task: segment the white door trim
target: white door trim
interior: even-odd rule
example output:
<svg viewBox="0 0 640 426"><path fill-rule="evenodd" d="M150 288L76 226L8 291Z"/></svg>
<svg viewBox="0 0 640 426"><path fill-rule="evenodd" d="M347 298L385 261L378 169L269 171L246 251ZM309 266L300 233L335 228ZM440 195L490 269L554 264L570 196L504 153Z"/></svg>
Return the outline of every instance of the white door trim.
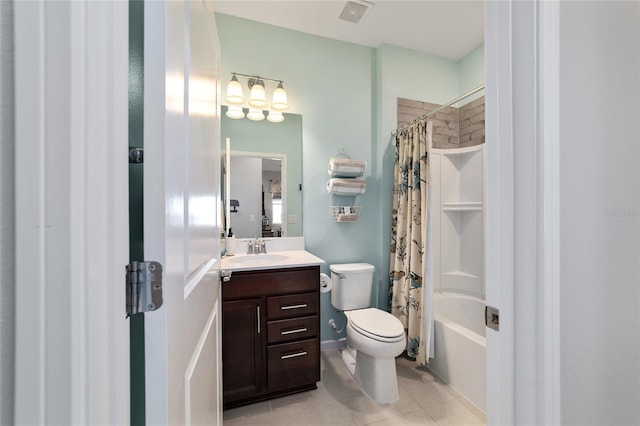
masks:
<svg viewBox="0 0 640 426"><path fill-rule="evenodd" d="M513 153L512 105L511 44L511 10L509 2L485 2L485 13L486 122L485 179L486 184L485 245L486 249L485 262L486 304L500 309L500 332L486 329L487 355L487 425L513 425L514 413L514 347L513 330L514 230Z"/></svg>
<svg viewBox="0 0 640 426"><path fill-rule="evenodd" d="M541 151L540 182L542 189L540 215L542 219L542 226L541 281L538 289L538 297L543 303L538 308L538 316L541 320L542 330L538 335L538 358L542 363L539 375L538 400L540 404L537 417L544 425L561 425L560 388L560 211L560 156L559 143L560 139L559 106L560 102L559 75L560 54L559 49L559 2L547 2L543 1L538 3L537 18L538 68L538 90L537 94L539 108L538 121Z"/></svg>
<svg viewBox="0 0 640 426"><path fill-rule="evenodd" d="M487 304L500 308L500 333L487 330L487 423L499 425L524 424L560 424L559 257L559 144L558 102L559 88L558 3L540 1L522 2L510 0L502 2L487 2L485 9L485 44L487 75L487 111L486 115L487 151Z"/></svg>
<svg viewBox="0 0 640 426"><path fill-rule="evenodd" d="M124 287L124 266L128 261L128 189L127 174L128 117L128 4L121 2L50 2L41 1L15 2L16 131L16 424L125 424L129 422L129 325L125 318Z"/></svg>

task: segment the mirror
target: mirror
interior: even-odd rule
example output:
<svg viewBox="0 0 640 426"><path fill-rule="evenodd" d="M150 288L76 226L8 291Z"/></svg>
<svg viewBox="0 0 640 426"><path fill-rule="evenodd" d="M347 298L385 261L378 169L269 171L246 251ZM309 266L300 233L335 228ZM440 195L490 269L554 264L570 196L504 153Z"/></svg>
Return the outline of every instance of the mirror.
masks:
<svg viewBox="0 0 640 426"><path fill-rule="evenodd" d="M224 176L222 192L228 211L226 227L231 227L237 238L272 237L289 237L302 236L302 115L284 113L285 120L280 123L272 123L265 120L257 122L244 118L239 120L228 118L225 114L227 107L222 105L221 133L223 142L229 137L230 155L227 168L223 165ZM226 149L223 145L222 160L226 161Z"/></svg>

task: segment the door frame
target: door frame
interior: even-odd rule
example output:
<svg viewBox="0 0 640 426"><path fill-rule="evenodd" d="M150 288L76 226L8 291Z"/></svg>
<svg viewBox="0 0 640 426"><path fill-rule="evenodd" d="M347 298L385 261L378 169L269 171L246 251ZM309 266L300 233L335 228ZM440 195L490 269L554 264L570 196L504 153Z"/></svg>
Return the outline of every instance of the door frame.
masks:
<svg viewBox="0 0 640 426"><path fill-rule="evenodd" d="M486 220L486 303L500 309L500 332L487 329L487 423L499 425L524 424L560 424L559 257L559 125L558 120L559 80L559 27L557 2L508 0L485 2L486 128L488 145L486 151L487 211Z"/></svg>
<svg viewBox="0 0 640 426"><path fill-rule="evenodd" d="M128 262L128 127L128 2L57 1L14 2L15 55L16 173L16 359L15 424L127 424L129 420L129 325L126 319L124 267Z"/></svg>

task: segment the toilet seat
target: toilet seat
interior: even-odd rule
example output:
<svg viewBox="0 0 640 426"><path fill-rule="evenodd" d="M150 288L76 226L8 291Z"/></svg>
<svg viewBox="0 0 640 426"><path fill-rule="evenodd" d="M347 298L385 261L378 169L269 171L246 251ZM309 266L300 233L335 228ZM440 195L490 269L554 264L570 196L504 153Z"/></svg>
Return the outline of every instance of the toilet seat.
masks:
<svg viewBox="0 0 640 426"><path fill-rule="evenodd" d="M405 338L403 325L396 317L384 311L374 308L354 310L349 312L349 323L354 331L365 336L377 341L390 343L397 342Z"/></svg>

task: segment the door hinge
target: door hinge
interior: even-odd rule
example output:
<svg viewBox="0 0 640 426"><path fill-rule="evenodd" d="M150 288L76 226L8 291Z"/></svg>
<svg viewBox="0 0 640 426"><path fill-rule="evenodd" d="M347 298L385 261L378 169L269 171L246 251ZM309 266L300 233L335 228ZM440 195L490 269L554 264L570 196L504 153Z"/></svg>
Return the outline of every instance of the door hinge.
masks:
<svg viewBox="0 0 640 426"><path fill-rule="evenodd" d="M148 262L132 262L126 266L126 307L127 317L136 313L154 311L163 305L162 282L162 265L158 262L150 261Z"/></svg>
<svg viewBox="0 0 640 426"><path fill-rule="evenodd" d="M499 332L499 309L491 306L485 306L485 323L487 327L492 329Z"/></svg>

